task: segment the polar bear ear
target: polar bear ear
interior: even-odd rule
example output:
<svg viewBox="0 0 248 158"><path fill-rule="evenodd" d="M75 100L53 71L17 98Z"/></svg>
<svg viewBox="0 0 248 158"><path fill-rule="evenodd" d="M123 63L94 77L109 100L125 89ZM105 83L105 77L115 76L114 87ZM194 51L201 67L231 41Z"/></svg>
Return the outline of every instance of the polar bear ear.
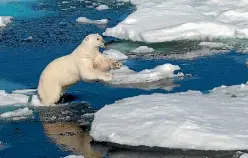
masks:
<svg viewBox="0 0 248 158"><path fill-rule="evenodd" d="M86 36L84 40L85 41L89 41L89 36Z"/></svg>

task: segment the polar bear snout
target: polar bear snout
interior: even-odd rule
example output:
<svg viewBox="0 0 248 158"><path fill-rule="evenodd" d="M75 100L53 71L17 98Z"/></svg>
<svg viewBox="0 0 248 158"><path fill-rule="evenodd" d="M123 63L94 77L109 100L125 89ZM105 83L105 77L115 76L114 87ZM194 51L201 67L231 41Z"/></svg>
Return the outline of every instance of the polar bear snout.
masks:
<svg viewBox="0 0 248 158"><path fill-rule="evenodd" d="M98 46L102 48L105 48L105 41L101 38L97 38L99 45Z"/></svg>

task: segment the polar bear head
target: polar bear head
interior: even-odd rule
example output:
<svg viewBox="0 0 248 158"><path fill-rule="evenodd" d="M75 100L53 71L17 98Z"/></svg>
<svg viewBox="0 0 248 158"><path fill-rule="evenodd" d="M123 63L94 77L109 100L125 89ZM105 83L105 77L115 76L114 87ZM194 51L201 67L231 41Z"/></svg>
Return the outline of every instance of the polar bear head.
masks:
<svg viewBox="0 0 248 158"><path fill-rule="evenodd" d="M105 46L104 44L105 42L102 37L103 36L101 36L98 34L91 34L87 36L86 36L84 40L83 39L83 43L88 45L89 46L96 47L100 47L104 48Z"/></svg>

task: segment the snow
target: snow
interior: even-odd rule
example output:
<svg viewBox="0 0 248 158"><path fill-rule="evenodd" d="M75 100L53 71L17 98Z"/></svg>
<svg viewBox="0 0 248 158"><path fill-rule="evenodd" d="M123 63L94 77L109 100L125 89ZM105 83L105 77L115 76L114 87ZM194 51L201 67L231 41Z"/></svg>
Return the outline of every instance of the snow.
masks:
<svg viewBox="0 0 248 158"><path fill-rule="evenodd" d="M138 53L150 53L156 51L152 48L150 48L146 46L141 46L137 48L131 51L131 52Z"/></svg>
<svg viewBox="0 0 248 158"><path fill-rule="evenodd" d="M0 115L0 118L13 118L15 120L25 119L27 115L28 116L29 116L33 114L33 111L28 109L26 106L25 108L21 109L21 108L14 111L8 112L6 112Z"/></svg>
<svg viewBox="0 0 248 158"><path fill-rule="evenodd" d="M65 158L84 158L84 156L78 155L71 155L64 157Z"/></svg>
<svg viewBox="0 0 248 158"><path fill-rule="evenodd" d="M98 111L95 115L90 134L95 141L100 141L116 143L126 145L137 146L142 145L152 147L178 148L185 149L208 150L248 150L248 136L247 138L248 125L247 121L248 117L248 85L244 84L231 86L222 86L210 90L208 94L204 94L198 91L190 91L178 93L144 95L128 98L118 101L111 105L107 105Z"/></svg>
<svg viewBox="0 0 248 158"><path fill-rule="evenodd" d="M103 35L116 37L122 39L137 41L147 42L151 43L156 42L162 42L178 40L201 40L210 39L208 40L227 38L248 38L248 32L247 26L248 22L248 0L207 0L209 1L201 0L177 0L173 1L167 0L156 0L152 1L144 0L131 0L131 4L136 5L137 10L116 26L112 28L107 28Z"/></svg>
<svg viewBox="0 0 248 158"><path fill-rule="evenodd" d="M4 27L8 24L11 23L13 18L10 16L0 16L0 28L3 27Z"/></svg>
<svg viewBox="0 0 248 158"><path fill-rule="evenodd" d="M76 19L76 22L80 23L91 24L101 25L105 25L109 22L108 21L107 19L96 20L92 20L85 17L80 17Z"/></svg>
<svg viewBox="0 0 248 158"><path fill-rule="evenodd" d="M174 71L180 70L180 67L177 65L173 65L168 63L166 64L157 66L157 67L150 69L146 69L139 72L136 72L130 69L126 66L124 66L120 69L113 70L113 78L111 82L111 84L129 84L142 83L146 83L153 82L161 80L166 79L177 77L181 77L184 76L183 73L174 74Z"/></svg>
<svg viewBox="0 0 248 158"><path fill-rule="evenodd" d="M103 55L110 58L118 61L119 60L125 60L129 58L124 54L117 50L111 49L108 50L104 50L103 52Z"/></svg>
<svg viewBox="0 0 248 158"><path fill-rule="evenodd" d="M96 8L98 11L110 9L109 8L107 5L100 5L97 7Z"/></svg>

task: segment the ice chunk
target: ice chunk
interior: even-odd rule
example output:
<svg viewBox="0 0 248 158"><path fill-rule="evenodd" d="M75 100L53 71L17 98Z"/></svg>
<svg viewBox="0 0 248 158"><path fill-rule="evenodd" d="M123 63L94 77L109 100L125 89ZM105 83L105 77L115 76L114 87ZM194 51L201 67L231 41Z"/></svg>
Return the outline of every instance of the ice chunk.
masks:
<svg viewBox="0 0 248 158"><path fill-rule="evenodd" d="M106 5L99 5L99 6L95 8L100 11L102 10L106 10L110 8Z"/></svg>
<svg viewBox="0 0 248 158"><path fill-rule="evenodd" d="M226 44L218 42L200 42L198 45L207 47L212 48L221 48L226 46Z"/></svg>
<svg viewBox="0 0 248 158"><path fill-rule="evenodd" d="M0 28L3 27L4 27L8 24L11 23L13 18L10 16L0 16Z"/></svg>
<svg viewBox="0 0 248 158"><path fill-rule="evenodd" d="M105 56L115 60L125 60L129 58L124 54L117 50L111 49L108 50L104 50L103 52L103 56L104 54Z"/></svg>
<svg viewBox="0 0 248 158"><path fill-rule="evenodd" d="M65 158L84 158L84 156L80 155L71 155L64 157Z"/></svg>
<svg viewBox="0 0 248 158"><path fill-rule="evenodd" d="M210 94L204 94L198 91L190 91L178 93L162 94L142 95L117 101L114 104L105 106L95 114L90 133L94 140L98 141L102 141L134 146L142 145L152 147L178 148L185 149L208 150L246 150L248 147L248 139L247 135L248 125L248 107L247 103L248 99L248 85L245 84L230 86L223 86L215 88L208 93Z"/></svg>
<svg viewBox="0 0 248 158"><path fill-rule="evenodd" d="M248 154L247 153L245 153L243 154L238 158L248 158Z"/></svg>
<svg viewBox="0 0 248 158"><path fill-rule="evenodd" d="M168 64L160 65L152 69L146 69L139 72L134 72L136 71L130 70L127 66L123 66L121 69L113 70L113 72L114 76L112 82L111 80L111 84L123 84L138 83L142 83L158 81L160 80L167 79L180 76L180 77L184 75L181 73L178 74L180 75L174 74L174 71L179 70L180 70L180 67L178 65L174 65L167 63Z"/></svg>
<svg viewBox="0 0 248 158"><path fill-rule="evenodd" d="M80 23L91 24L101 25L105 25L109 22L108 21L107 19L96 20L92 20L85 17L80 17L76 19L76 22Z"/></svg>
<svg viewBox="0 0 248 158"><path fill-rule="evenodd" d="M25 108L21 109L21 108L14 111L8 112L6 112L0 115L1 118L15 118L15 120L19 118L24 119L22 118L26 118L26 116L28 116L32 115L33 111L28 109L26 106Z"/></svg>
<svg viewBox="0 0 248 158"><path fill-rule="evenodd" d="M38 90L34 89L25 89L21 90L16 90L11 93L8 93L3 90L0 90L0 106L14 105L17 104L28 104L30 103L35 106L42 106L42 105L38 97L36 91Z"/></svg>
<svg viewBox="0 0 248 158"><path fill-rule="evenodd" d="M109 36L117 37L117 38L135 41L150 42L163 42L177 40L197 40L223 38L248 38L247 23L248 25L248 1L244 0L210 0L206 1L202 0L176 0L172 1L166 0L156 0L152 1L146 0L131 0L132 4L136 5L137 10L116 26L105 30L104 35Z"/></svg>
<svg viewBox="0 0 248 158"><path fill-rule="evenodd" d="M141 46L137 48L131 51L131 52L138 53L150 53L156 51L152 48L150 48L146 46Z"/></svg>

